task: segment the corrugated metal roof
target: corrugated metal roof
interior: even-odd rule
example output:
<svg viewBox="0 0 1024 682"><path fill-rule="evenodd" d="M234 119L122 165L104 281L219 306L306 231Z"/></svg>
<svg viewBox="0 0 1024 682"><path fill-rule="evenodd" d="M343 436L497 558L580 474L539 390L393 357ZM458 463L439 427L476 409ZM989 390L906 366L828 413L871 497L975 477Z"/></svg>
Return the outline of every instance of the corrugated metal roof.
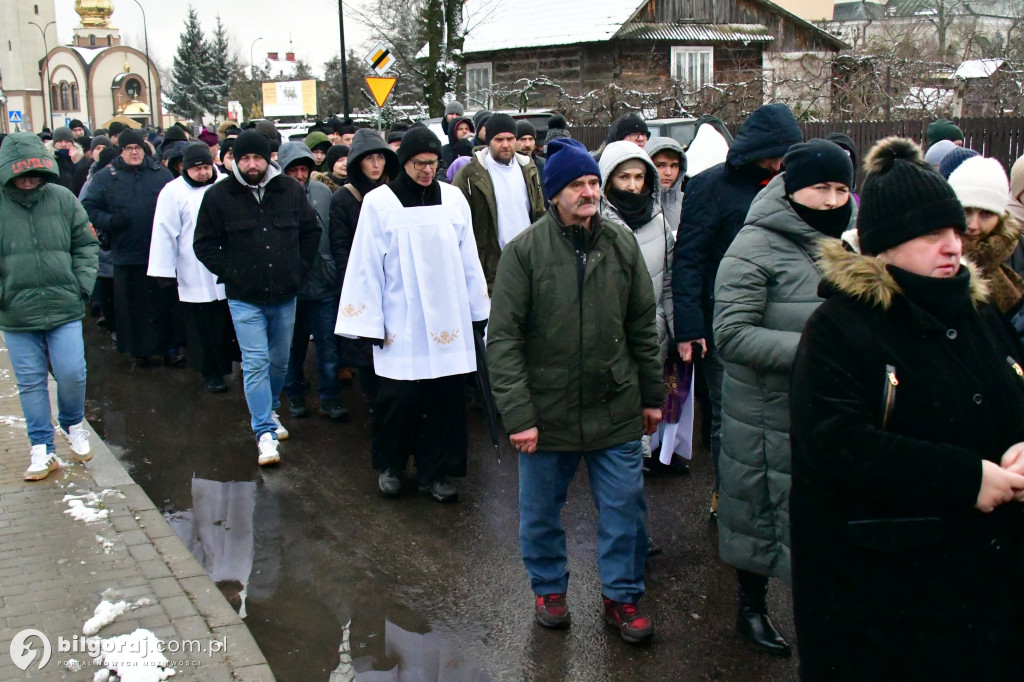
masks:
<svg viewBox="0 0 1024 682"><path fill-rule="evenodd" d="M775 40L768 28L761 24L694 24L682 23L668 24L634 23L625 25L616 37L622 39L676 41L688 43L739 42L745 43L756 42L766 43Z"/></svg>

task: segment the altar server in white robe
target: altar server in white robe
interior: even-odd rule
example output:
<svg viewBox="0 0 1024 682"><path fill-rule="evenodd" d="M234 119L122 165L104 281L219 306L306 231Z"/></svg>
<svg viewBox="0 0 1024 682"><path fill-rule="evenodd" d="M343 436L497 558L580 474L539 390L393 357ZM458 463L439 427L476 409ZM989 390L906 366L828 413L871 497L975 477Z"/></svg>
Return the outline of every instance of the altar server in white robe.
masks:
<svg viewBox="0 0 1024 682"><path fill-rule="evenodd" d="M368 193L364 200L341 293L336 333L351 338L363 338L374 344L374 368L381 382L374 407L372 462L379 474L379 487L385 495L399 495L409 454L414 453L418 488L440 502L457 500L457 490L450 478L466 475L467 441L464 387L465 375L477 370L472 327L485 325L490 310L486 284L475 242L469 206L459 190L434 178L442 145L429 129L416 127L406 133L397 152L402 168L396 179Z"/></svg>
<svg viewBox="0 0 1024 682"><path fill-rule="evenodd" d="M222 392L228 389L222 377L232 371L232 360L240 360L223 284L198 260L193 250L193 239L196 217L206 191L224 175L218 174L208 146L199 141L185 145L181 176L164 186L158 198L155 211L147 276L164 279L169 287L175 279L185 325L190 366L202 374L205 388L211 392Z"/></svg>

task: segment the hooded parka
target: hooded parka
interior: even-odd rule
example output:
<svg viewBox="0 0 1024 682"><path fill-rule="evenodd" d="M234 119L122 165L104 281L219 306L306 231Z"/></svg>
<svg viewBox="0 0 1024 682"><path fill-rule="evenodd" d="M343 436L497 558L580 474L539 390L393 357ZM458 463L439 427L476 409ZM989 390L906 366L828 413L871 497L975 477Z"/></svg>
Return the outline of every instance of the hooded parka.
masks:
<svg viewBox="0 0 1024 682"><path fill-rule="evenodd" d="M982 477L982 460L998 463L1006 448L1024 440L1024 351L993 307L983 305L986 289L975 273L962 268L956 278L927 283L939 292L929 297L909 296L899 271L887 269L877 259L847 252L837 244L823 249L823 301L806 325L795 358L790 399L792 414L792 550L795 617L801 660L801 678L808 681L919 680L980 680L1008 682L1024 679L1021 654L1024 640L1024 506L1011 500L986 515L975 508Z"/></svg>
<svg viewBox="0 0 1024 682"><path fill-rule="evenodd" d="M722 392L722 438L718 516L719 549L722 559L736 568L766 576L790 580L789 519L790 463L788 398L791 368L804 324L822 301L817 292L821 276L815 263L822 240L831 240L801 219L786 198L783 175L775 177L753 202L745 224L724 256L716 279L714 337L725 368ZM852 206L850 226L855 224L856 208Z"/></svg>
<svg viewBox="0 0 1024 682"><path fill-rule="evenodd" d="M651 279L657 307L656 318L659 348L659 362L664 362L672 335L672 287L670 261L675 244L671 226L667 222L663 211L656 199L652 203L649 219L637 229L631 230L636 238ZM601 211L604 218L613 221L630 229L618 210L607 197L611 177L618 165L635 158L645 164L648 183L659 186L657 171L647 154L633 142L623 144L613 143L607 146L599 163L603 188L605 192L601 202Z"/></svg>
<svg viewBox="0 0 1024 682"><path fill-rule="evenodd" d="M88 215L71 191L57 184L59 176L54 158L46 150L42 141L32 132L9 134L0 150L0 330L11 332L44 332L83 318L85 313L84 301L91 295L98 269L98 243L90 228ZM42 175L45 183L33 190L25 191L14 187L13 178L27 174Z"/></svg>
<svg viewBox="0 0 1024 682"><path fill-rule="evenodd" d="M770 175L755 165L756 161L767 158L782 157L791 145L802 140L802 133L792 113L782 104L764 105L753 112L730 147L726 162L709 168L691 179L686 187L686 198L682 210L673 265L673 292L675 337L677 341L690 341L703 338L712 346L711 331L714 302L713 298L715 279L720 262L736 235L743 226L751 203Z"/></svg>
<svg viewBox="0 0 1024 682"><path fill-rule="evenodd" d="M652 137L643 148L653 161L654 156L661 152L668 151L678 154L680 163L678 178L670 187L663 187L660 183L660 178L656 175L658 199L664 213L666 221L674 235L678 228L682 208L683 196L682 185L685 178L687 165L687 158L681 146L675 139L668 137Z"/></svg>

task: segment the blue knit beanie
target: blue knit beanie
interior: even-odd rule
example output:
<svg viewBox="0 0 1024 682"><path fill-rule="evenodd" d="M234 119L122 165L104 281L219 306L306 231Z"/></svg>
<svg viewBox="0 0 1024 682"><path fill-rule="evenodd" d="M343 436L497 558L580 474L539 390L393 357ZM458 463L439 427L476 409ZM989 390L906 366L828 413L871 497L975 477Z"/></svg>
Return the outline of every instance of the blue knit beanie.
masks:
<svg viewBox="0 0 1024 682"><path fill-rule="evenodd" d="M564 187L578 178L588 175L601 176L599 165L580 142L570 138L560 138L548 142L543 187L546 198L550 200L561 191Z"/></svg>
<svg viewBox="0 0 1024 682"><path fill-rule="evenodd" d="M963 147L956 147L943 157L938 168L939 172L944 178L948 180L953 172L966 160L979 155L976 151Z"/></svg>

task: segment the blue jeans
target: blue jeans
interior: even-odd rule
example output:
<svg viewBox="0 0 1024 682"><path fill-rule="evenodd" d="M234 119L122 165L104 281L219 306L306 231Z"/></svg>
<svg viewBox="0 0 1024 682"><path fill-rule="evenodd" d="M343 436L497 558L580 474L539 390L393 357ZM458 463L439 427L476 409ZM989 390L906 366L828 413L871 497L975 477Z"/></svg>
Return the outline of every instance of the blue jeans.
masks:
<svg viewBox="0 0 1024 682"><path fill-rule="evenodd" d="M294 298L284 303L276 304L256 304L235 300L227 300L242 356L242 366L245 396L251 415L252 429L257 439L264 433L276 434L276 426L270 413L280 407L280 394L284 384L294 324L296 302Z"/></svg>
<svg viewBox="0 0 1024 682"><path fill-rule="evenodd" d="M586 460L592 494L598 511L598 562L603 595L615 601L636 603L645 591L644 578L648 539L646 526L647 508L643 485L641 440L636 440L602 450L583 452L539 452L519 455L520 546L534 594L542 595L566 592L569 578L565 532L561 522L561 514L570 484L581 459Z"/></svg>
<svg viewBox="0 0 1024 682"><path fill-rule="evenodd" d="M304 366L311 332L316 349L316 358L318 373L318 394L321 401L338 399L340 392L338 374L339 357L336 337L334 333L338 311L338 298L329 298L318 300L299 300L296 305L295 327L285 382L286 393L289 399L303 398L308 385L305 381Z"/></svg>
<svg viewBox="0 0 1024 682"><path fill-rule="evenodd" d="M44 332L5 332L6 344L18 384L21 404L25 416L30 445L46 444L48 452L54 452L54 436L48 387L48 362L57 383L58 422L64 430L83 421L86 389L86 365L81 321L74 321Z"/></svg>

